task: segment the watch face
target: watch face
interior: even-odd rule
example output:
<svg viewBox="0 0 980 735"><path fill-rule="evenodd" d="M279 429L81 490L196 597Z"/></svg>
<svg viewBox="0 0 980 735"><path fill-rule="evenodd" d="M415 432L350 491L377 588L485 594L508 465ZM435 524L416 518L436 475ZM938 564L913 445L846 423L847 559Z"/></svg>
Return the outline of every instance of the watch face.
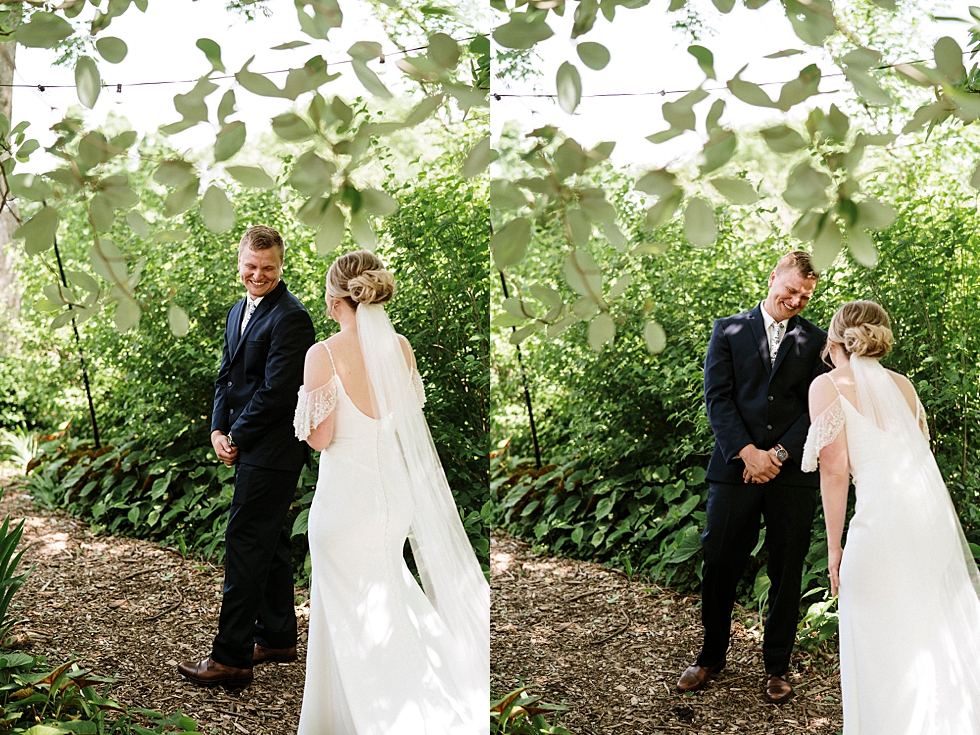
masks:
<svg viewBox="0 0 980 735"><path fill-rule="evenodd" d="M784 449L780 449L776 451L776 456L779 461L785 461L788 457L788 452Z"/></svg>

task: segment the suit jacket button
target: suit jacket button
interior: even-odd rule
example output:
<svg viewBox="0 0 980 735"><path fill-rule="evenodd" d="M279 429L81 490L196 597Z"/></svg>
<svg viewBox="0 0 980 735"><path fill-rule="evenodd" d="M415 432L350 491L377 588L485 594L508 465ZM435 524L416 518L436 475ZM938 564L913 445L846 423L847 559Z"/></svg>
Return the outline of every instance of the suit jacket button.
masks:
<svg viewBox="0 0 980 735"><path fill-rule="evenodd" d="M773 396L769 395L771 396L768 396L768 399L770 402L774 400Z"/></svg>
<svg viewBox="0 0 980 735"><path fill-rule="evenodd" d="M772 425L767 425L767 430L772 430Z"/></svg>
<svg viewBox="0 0 980 735"><path fill-rule="evenodd" d="M231 387L233 386L233 382L231 381L230 380L227 384L227 387Z"/></svg>

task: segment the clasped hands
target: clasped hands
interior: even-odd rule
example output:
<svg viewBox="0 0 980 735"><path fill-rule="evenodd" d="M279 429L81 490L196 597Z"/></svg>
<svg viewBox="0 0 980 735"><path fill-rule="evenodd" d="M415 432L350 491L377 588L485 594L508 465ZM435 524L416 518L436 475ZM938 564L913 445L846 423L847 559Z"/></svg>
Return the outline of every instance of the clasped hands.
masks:
<svg viewBox="0 0 980 735"><path fill-rule="evenodd" d="M782 463L776 456L775 448L766 451L751 445L747 445L739 452L739 456L744 462L743 479L745 483L760 484L768 482L779 474Z"/></svg>
<svg viewBox="0 0 980 735"><path fill-rule="evenodd" d="M219 460L227 466L231 466L238 460L238 448L230 445L227 436L219 430L216 430L211 433L211 441L214 449Z"/></svg>

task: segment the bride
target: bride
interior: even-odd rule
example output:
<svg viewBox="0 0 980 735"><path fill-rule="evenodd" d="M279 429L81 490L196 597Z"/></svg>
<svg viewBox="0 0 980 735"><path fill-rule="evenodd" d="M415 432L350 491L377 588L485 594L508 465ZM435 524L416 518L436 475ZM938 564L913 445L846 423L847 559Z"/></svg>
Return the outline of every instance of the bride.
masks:
<svg viewBox="0 0 980 735"><path fill-rule="evenodd" d="M839 594L839 647L845 735L971 735L980 731L980 576L930 448L924 410L910 381L878 364L891 349L892 335L884 308L868 300L845 303L831 319L826 349L836 369L812 382L809 395L811 423L802 461L804 471L819 469L827 532L831 594ZM841 546L850 474L856 491L856 509L848 527L846 548Z"/></svg>
<svg viewBox="0 0 980 735"><path fill-rule="evenodd" d="M340 256L328 270L325 298L330 316L340 324L340 332L309 349L294 422L297 436L322 452L317 486L308 521L312 571L306 681L298 735L477 735L489 733L489 587L468 541L423 416L424 392L410 343L395 332L382 305L394 295L394 278L373 253L358 251ZM402 557L405 539L409 537L423 587L416 582Z"/></svg>

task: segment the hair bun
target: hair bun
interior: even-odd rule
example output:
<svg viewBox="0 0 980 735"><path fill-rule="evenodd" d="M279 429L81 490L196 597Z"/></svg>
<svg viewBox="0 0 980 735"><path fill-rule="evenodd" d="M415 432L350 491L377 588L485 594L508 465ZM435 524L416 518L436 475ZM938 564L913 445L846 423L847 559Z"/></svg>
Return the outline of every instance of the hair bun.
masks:
<svg viewBox="0 0 980 735"><path fill-rule="evenodd" d="M882 358L890 352L893 341L893 334L890 328L885 325L866 323L846 328L843 334L845 350L850 354L872 358Z"/></svg>
<svg viewBox="0 0 980 735"><path fill-rule="evenodd" d="M366 305L384 303L391 299L395 291L395 282L392 273L387 270L381 269L377 270L365 270L358 275L349 279L347 287L351 297L355 302Z"/></svg>

